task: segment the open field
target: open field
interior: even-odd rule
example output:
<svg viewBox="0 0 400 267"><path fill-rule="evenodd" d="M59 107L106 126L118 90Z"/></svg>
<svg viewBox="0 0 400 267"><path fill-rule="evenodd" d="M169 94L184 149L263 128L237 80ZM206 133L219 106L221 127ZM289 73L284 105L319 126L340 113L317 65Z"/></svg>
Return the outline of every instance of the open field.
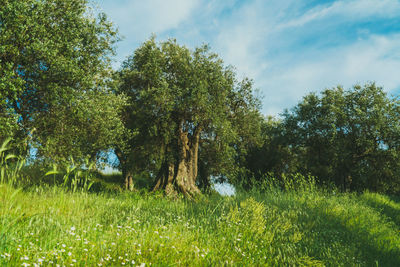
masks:
<svg viewBox="0 0 400 267"><path fill-rule="evenodd" d="M212 196L196 202L184 200L170 200L159 195L140 192L126 193L71 193L59 187L33 187L26 189L18 189L6 184L0 184L0 266L64 265L69 266L152 265L163 266L212 265L323 266L400 266L400 202L387 196L372 193L354 194L344 194L324 193L317 190L284 192L272 189L265 192L238 193L235 197Z"/></svg>

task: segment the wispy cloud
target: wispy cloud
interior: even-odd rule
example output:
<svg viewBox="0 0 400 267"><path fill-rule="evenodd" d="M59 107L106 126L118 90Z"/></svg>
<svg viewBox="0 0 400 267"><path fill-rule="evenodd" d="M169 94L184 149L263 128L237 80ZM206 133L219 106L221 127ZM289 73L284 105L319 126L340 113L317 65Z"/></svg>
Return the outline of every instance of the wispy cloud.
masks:
<svg viewBox="0 0 400 267"><path fill-rule="evenodd" d="M380 1L372 0L355 0L351 1L336 1L329 5L323 4L319 5L307 11L302 15L278 26L278 29L289 27L301 27L312 22L328 19L339 20L338 23L343 23L349 20L353 21L360 20L372 17L376 18L381 17L386 18L398 16L400 9L400 3L396 0L378 0Z"/></svg>
<svg viewBox="0 0 400 267"><path fill-rule="evenodd" d="M400 0L313 0L307 1L289 0L285 1L275 0L266 1L260 0L245 1L241 0L171 0L167 1L157 0L146 1L130 0L97 0L103 9L119 27L126 40L121 42L118 51L120 61L128 55L153 32L161 39L176 37L178 42L194 47L208 42L227 64L235 65L240 76L248 76L254 79L256 87L260 89L264 96L264 113L276 114L298 102L307 92L320 90L338 85L349 87L355 84L375 81L389 92L400 92L400 76L397 72L400 67Z"/></svg>
<svg viewBox="0 0 400 267"><path fill-rule="evenodd" d="M296 60L290 65L285 64L270 70L266 74L270 79L264 80L262 86L271 90L266 91L266 96L272 104L265 107L266 113L275 114L282 111L282 107L288 108L295 104L307 92L316 91L341 85L348 88L356 84L362 84L371 81L375 81L379 85L383 85L387 91L393 93L400 88L400 75L397 74L400 67L400 34L388 36L371 36L367 39L360 40L350 45L326 50L322 53L316 53L308 52L307 60ZM267 94L274 91L278 93Z"/></svg>
<svg viewBox="0 0 400 267"><path fill-rule="evenodd" d="M120 33L124 39L119 50L119 59L124 58L133 51L136 47L153 33L162 33L179 27L181 23L188 19L193 11L199 4L200 0L150 0L142 1L120 0L116 1L98 0L97 2L102 10L109 16L119 29Z"/></svg>

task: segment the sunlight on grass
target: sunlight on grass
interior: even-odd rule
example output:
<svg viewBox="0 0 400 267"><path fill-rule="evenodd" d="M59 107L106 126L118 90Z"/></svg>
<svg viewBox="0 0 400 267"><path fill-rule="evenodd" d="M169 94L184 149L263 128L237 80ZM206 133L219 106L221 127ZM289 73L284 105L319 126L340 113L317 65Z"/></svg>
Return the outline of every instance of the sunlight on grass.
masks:
<svg viewBox="0 0 400 267"><path fill-rule="evenodd" d="M56 187L38 192L33 190L23 191L2 183L0 187L0 234L0 264L16 266L27 265L47 265L51 264L103 266L116 265L245 265L249 266L260 265L276 266L285 265L308 266L347 266L364 265L395 266L400 263L400 246L399 225L388 217L382 218L379 213L361 200L369 195L356 196L351 194L331 195L314 191L298 193L294 192L267 192L256 195L239 195L235 197L212 196L208 199L196 203L182 200L171 201L155 195L139 193L105 194L94 194L82 192L71 193ZM398 203L391 201L392 205L397 207Z"/></svg>

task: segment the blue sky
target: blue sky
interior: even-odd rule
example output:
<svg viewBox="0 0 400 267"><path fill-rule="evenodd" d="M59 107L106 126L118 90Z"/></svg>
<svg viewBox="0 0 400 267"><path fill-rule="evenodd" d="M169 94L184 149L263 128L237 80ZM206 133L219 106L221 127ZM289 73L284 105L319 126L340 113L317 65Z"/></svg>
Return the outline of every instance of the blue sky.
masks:
<svg viewBox="0 0 400 267"><path fill-rule="evenodd" d="M340 85L348 88L354 85L374 81L392 95L400 94L400 0L339 0L335 1L311 0L171 0L94 0L96 6L114 22L123 38L117 48L116 67L153 33L157 35L157 40L164 40L171 37L191 48L207 43L226 63L235 66L240 77L252 78L263 97L263 114L268 115L276 115L298 103L305 94Z"/></svg>

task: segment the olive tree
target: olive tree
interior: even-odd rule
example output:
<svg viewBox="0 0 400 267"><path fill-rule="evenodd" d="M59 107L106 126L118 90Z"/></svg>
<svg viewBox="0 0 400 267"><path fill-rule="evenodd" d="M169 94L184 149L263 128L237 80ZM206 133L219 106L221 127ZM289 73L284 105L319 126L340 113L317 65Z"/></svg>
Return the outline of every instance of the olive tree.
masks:
<svg viewBox="0 0 400 267"><path fill-rule="evenodd" d="M119 118L118 110L124 108L124 96L116 96L107 89L112 71L110 65L111 57L114 52L113 44L118 40L117 33L104 14L94 15L87 0L0 0L0 134L7 134L3 129L16 138L24 138L29 137L39 150L38 154L53 160L65 158L72 154L79 158L83 155L94 155L101 149L106 149L116 142L115 137L120 135L123 128Z"/></svg>
<svg viewBox="0 0 400 267"><path fill-rule="evenodd" d="M151 170L154 174L155 182L154 190L164 190L168 194L182 193L190 198L201 192L195 182L199 172L199 155L203 156L203 165L209 172L204 172L207 177L225 172L234 164L236 149L240 144L243 133L252 129L250 121L254 114L258 114L259 101L253 96L252 83L249 79L238 82L233 68L224 65L222 60L205 45L192 50L178 44L173 40L157 43L153 37L140 47L125 61L119 74L119 92L127 95L129 104L124 113L125 126L130 130L138 129L138 134L127 142L127 147L116 151L126 176L143 169Z"/></svg>
<svg viewBox="0 0 400 267"><path fill-rule="evenodd" d="M399 162L400 148L400 102L396 98L388 97L382 88L372 83L364 86L355 86L349 91L339 87L323 91L321 95L309 94L297 105L291 111L287 111L284 115L284 122L286 143L296 155L299 160L297 170L317 176L320 182L332 182L343 190L361 190L368 189L376 191L396 192L400 190Z"/></svg>

